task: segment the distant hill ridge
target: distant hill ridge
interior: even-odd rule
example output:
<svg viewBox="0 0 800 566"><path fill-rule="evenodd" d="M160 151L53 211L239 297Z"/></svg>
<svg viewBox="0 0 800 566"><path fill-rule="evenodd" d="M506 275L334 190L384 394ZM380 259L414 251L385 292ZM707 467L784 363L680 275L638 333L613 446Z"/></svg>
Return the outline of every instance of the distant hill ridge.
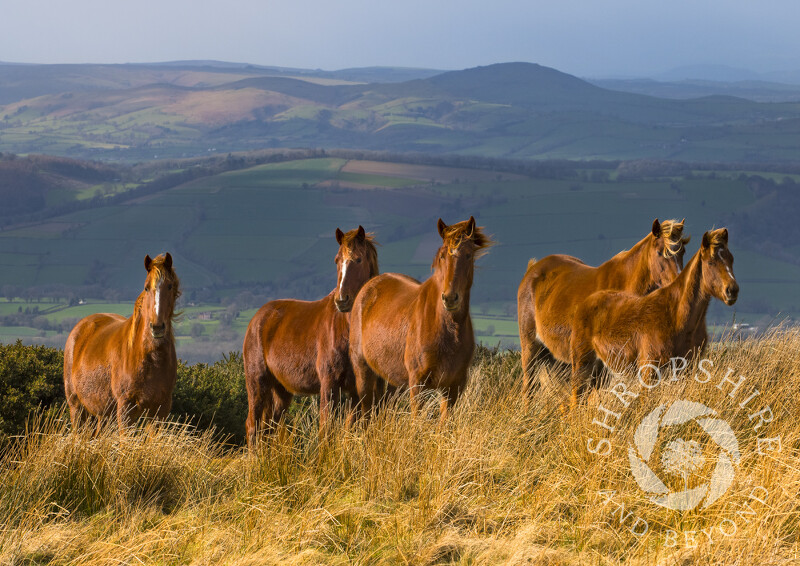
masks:
<svg viewBox="0 0 800 566"><path fill-rule="evenodd" d="M82 157L135 160L169 157L195 156L208 150L237 151L271 147L317 147L469 154L528 159L620 159L647 158L692 161L794 161L800 140L800 107L794 104L762 104L733 96L678 100L608 89L554 69L531 63L502 63L450 72L385 68L337 71L310 71L213 62L176 62L141 65L0 65L0 151L46 153ZM757 145L746 139L757 130L757 139L767 139L775 133L775 143ZM375 81L342 83L359 76Z"/></svg>

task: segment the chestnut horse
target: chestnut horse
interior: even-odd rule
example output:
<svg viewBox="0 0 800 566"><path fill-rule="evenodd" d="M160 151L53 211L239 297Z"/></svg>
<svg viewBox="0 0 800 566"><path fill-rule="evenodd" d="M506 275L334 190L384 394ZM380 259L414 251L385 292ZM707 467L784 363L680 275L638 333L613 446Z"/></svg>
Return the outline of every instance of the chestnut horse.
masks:
<svg viewBox="0 0 800 566"><path fill-rule="evenodd" d="M374 401L379 377L387 381L390 386L409 386L413 408L417 406L417 396L421 389L437 388L444 391L440 416L445 417L448 407L454 404L467 378L467 372L474 350L474 336L469 310L469 303L475 259L483 254L492 242L470 216L470 220L448 226L439 218L438 230L443 242L432 263L433 275L423 283L401 274L384 273L366 283L357 297L351 314L350 337L350 352L362 412L369 413Z"/></svg>
<svg viewBox="0 0 800 566"><path fill-rule="evenodd" d="M571 405L575 406L590 382L591 367L597 358L613 371L620 372L632 368L643 368L648 364L657 367L666 366L672 357L685 356L696 347L695 340L699 325L705 325L705 314L712 296L731 306L737 301L739 288L732 271L733 257L728 248L728 230L723 228L704 233L701 247L677 278L672 283L645 296L618 291L600 291L593 294L577 308L572 326L571 346L572 382Z"/></svg>
<svg viewBox="0 0 800 566"><path fill-rule="evenodd" d="M518 288L518 319L522 358L526 389L531 392L534 386L534 365L552 355L557 360L569 365L571 326L576 306L595 291L607 289L624 291L638 295L643 295L674 280L683 267L683 258L689 237L683 237L684 221L667 220L660 223L657 218L652 225L651 232L629 250L621 252L597 267L588 266L575 257L564 255L551 255L539 260L530 260L527 270Z"/></svg>
<svg viewBox="0 0 800 566"><path fill-rule="evenodd" d="M335 234L340 247L335 259L337 270L337 287L325 297L314 302L291 299L271 301L262 306L250 321L243 344L243 354L249 409L246 423L248 442L251 446L265 425L270 429L277 423L295 395L320 395L320 418L322 423L327 419L332 403L338 399L341 389L356 397L348 353L349 335L349 313L358 292L365 282L378 274L378 261L374 238L361 226L344 234L338 227Z"/></svg>
<svg viewBox="0 0 800 566"><path fill-rule="evenodd" d="M64 354L64 386L72 423L75 427L91 416L98 419L98 430L105 419L115 415L121 433L146 412L150 416L165 418L171 409L172 395L176 381L177 363L172 326L175 303L180 294L179 280L172 267L172 256L167 253L152 260L148 254L143 261L147 274L143 290L136 300L132 316L128 318L115 314L92 314L78 322L67 339Z"/></svg>

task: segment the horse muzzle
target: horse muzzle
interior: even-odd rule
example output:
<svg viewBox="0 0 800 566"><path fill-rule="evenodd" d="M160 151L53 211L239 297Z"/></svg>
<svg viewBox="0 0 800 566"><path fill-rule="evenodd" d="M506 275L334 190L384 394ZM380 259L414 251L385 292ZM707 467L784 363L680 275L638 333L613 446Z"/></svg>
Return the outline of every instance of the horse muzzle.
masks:
<svg viewBox="0 0 800 566"><path fill-rule="evenodd" d="M735 283L725 288L725 296L724 301L727 306L731 306L737 302L739 289L739 285Z"/></svg>
<svg viewBox="0 0 800 566"><path fill-rule="evenodd" d="M458 293L448 294L443 293L441 298L445 309L452 312L458 310L460 306L460 298Z"/></svg>
<svg viewBox="0 0 800 566"><path fill-rule="evenodd" d="M334 299L335 306L338 311L344 313L348 312L352 309L353 301L349 295L342 299Z"/></svg>
<svg viewBox="0 0 800 566"><path fill-rule="evenodd" d="M150 330L151 334L154 339L159 340L164 338L166 334L166 324L162 324L158 325L150 323Z"/></svg>

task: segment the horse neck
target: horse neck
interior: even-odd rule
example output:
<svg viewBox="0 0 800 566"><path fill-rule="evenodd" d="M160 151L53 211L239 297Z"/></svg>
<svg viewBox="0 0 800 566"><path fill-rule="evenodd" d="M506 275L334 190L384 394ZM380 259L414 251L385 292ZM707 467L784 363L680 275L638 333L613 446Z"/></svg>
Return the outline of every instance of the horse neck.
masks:
<svg viewBox="0 0 800 566"><path fill-rule="evenodd" d="M648 236L633 246L631 249L621 252L602 264L597 268L601 279L604 283L603 288L624 290L635 294L642 295L646 292L652 279L647 254Z"/></svg>
<svg viewBox="0 0 800 566"><path fill-rule="evenodd" d="M682 332L692 330L697 327L707 311L711 296L703 284L703 263L700 258L700 251L698 251L679 275L671 284L664 288L664 292L668 294L672 302L677 308L671 310L674 314L674 326L677 332Z"/></svg>
<svg viewBox="0 0 800 566"><path fill-rule="evenodd" d="M142 294L136 300L133 315L124 322L127 352L133 352L136 345L140 346L143 353L147 354L166 349L172 342L172 332L171 325L169 330L170 336L168 340L163 340L157 345L148 332L148 326L142 314L141 302Z"/></svg>

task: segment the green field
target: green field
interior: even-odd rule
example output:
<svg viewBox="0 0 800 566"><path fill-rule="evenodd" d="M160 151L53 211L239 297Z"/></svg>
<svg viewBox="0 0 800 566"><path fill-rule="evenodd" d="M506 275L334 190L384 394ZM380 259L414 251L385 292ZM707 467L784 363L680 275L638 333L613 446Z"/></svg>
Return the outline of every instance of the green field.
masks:
<svg viewBox="0 0 800 566"><path fill-rule="evenodd" d="M387 173L346 173L347 182L374 185L378 177L396 188L375 190L336 188L331 183L342 179L343 158L318 158L268 164L206 177L138 199L92 207L0 233L0 289L11 286L45 292L48 286L61 285L73 289L112 288L117 293L106 310L128 313L144 279L143 256L171 251L184 289L185 326L178 331L184 344L207 340L239 349L244 328L258 302L242 302L241 294L250 292L264 299L287 297L311 299L323 296L334 287L335 228L346 230L362 225L377 235L381 271L402 272L424 280L439 241L435 226L439 216L449 223L473 216L499 242L476 267L472 298L478 339L488 344L516 345L515 293L529 258L556 253L572 254L595 266L648 234L653 218L686 218L687 229L693 236L688 253L696 251L702 231L731 223L731 248L736 258L735 271L743 292L734 310L712 302L710 321L724 325L734 319L755 323L800 313L800 265L794 263L791 246L779 254L764 254L760 243L735 229L742 211L758 210L762 202L737 171L706 178L597 182L580 179L527 178L498 174L498 180L488 181L484 171L477 170L474 179L460 170L458 182L419 185L419 181L402 178L402 164L387 164ZM87 315L94 304L40 313L54 324ZM231 309L232 320L221 331L218 320L197 320L195 309L209 311ZM0 317L18 312L20 303L0 303ZM20 328L19 336L29 335L32 328Z"/></svg>

